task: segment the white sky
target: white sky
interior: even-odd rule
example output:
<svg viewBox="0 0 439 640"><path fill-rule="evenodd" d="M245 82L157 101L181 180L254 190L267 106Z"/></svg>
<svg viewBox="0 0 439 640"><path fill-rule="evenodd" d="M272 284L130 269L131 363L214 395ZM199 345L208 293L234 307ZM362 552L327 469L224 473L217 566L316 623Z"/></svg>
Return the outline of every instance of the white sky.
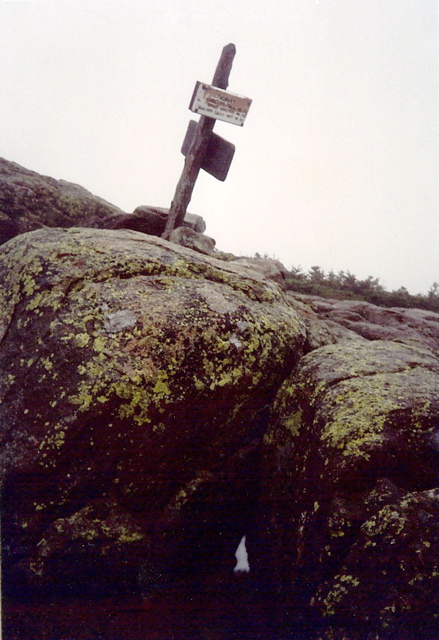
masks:
<svg viewBox="0 0 439 640"><path fill-rule="evenodd" d="M237 48L228 90L254 99L244 127L218 122L214 130L237 146L227 181L221 183L203 172L197 181L189 211L203 215L219 249L240 254L266 253L282 260L285 265L349 271L359 277L375 276L390 290L405 286L413 293L426 293L433 282L439 280L439 37L437 0L57 0L0 0L0 155L37 172L75 182L131 213L139 204L169 207L183 166L180 149L189 119L198 118L187 109L196 80L210 83L223 46L233 41Z"/></svg>

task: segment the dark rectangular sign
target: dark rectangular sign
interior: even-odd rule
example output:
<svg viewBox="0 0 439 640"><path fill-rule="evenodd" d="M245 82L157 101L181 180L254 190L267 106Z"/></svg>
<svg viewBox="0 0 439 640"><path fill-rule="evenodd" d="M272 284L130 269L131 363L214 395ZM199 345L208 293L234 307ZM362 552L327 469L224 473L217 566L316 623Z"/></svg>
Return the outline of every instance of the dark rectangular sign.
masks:
<svg viewBox="0 0 439 640"><path fill-rule="evenodd" d="M201 168L222 182L226 179L235 151L235 146L213 132L210 137L207 149L202 163ZM185 158L188 153L195 135L197 125L196 121L191 120L188 127L181 151Z"/></svg>

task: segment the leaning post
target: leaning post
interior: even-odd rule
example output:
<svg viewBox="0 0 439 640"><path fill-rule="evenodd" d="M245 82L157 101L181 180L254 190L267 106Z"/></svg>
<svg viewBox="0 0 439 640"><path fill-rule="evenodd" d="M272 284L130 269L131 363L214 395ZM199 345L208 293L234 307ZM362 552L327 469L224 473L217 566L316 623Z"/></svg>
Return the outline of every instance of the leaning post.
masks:
<svg viewBox="0 0 439 640"><path fill-rule="evenodd" d="M198 122L193 141L185 160L185 164L172 201L165 229L162 235L163 238L168 240L174 228L182 225L197 177L201 167L215 122L214 118L202 115ZM227 89L229 77L236 51L235 45L231 43L224 47L213 78L212 85L221 89Z"/></svg>

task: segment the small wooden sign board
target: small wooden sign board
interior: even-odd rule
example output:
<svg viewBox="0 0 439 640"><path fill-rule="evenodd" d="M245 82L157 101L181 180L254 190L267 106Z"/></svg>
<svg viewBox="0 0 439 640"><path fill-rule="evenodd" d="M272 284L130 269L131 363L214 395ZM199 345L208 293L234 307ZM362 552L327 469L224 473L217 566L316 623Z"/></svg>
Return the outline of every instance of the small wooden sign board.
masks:
<svg viewBox="0 0 439 640"><path fill-rule="evenodd" d="M225 181L235 152L235 146L213 132L209 139L205 155L201 164L201 168L220 181ZM184 156L188 154L196 133L197 125L197 121L191 120L188 127L181 151Z"/></svg>
<svg viewBox="0 0 439 640"><path fill-rule="evenodd" d="M248 98L234 94L205 83L197 82L190 102L189 109L195 113L234 124L242 127L250 107L252 100Z"/></svg>

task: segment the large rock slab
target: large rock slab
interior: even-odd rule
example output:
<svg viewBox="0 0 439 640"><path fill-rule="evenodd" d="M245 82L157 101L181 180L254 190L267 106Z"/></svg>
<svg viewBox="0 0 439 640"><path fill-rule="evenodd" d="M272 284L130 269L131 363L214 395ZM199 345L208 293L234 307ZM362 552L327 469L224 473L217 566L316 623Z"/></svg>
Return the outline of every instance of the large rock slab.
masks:
<svg viewBox="0 0 439 640"><path fill-rule="evenodd" d="M309 630L310 638L344 637L350 640L371 637L380 639L430 637L419 635L419 629L438 629L433 613L438 607L439 546L438 539L439 449L439 361L435 353L416 344L361 340L345 340L313 350L301 359L297 370L283 385L274 403L271 425L264 437L266 478L265 493L261 498L259 531L255 536L255 555L266 556L263 565L275 567L274 572L261 571L262 579L280 592L288 625Z"/></svg>
<svg viewBox="0 0 439 640"><path fill-rule="evenodd" d="M0 341L0 467L2 487L3 586L7 602L14 595L27 616L14 637L14 606L7 609L7 633L13 640L64 636L55 619L40 623L61 594L73 620L87 595L88 637L197 637L305 638L309 640L408 640L438 637L439 575L439 314L416 309L384 309L364 302L332 300L284 292L285 268L275 260L243 258L223 262L143 233L161 235L168 210L144 206L128 215L76 185L47 178L0 159L0 244ZM206 225L195 216L179 232L199 251L213 252L213 242L203 236L200 247L193 241ZM234 551L245 534L251 572L233 577ZM124 594L126 627L115 628L111 618ZM106 593L95 627L89 613ZM75 226L98 228L49 229Z"/></svg>
<svg viewBox="0 0 439 640"><path fill-rule="evenodd" d="M46 227L59 227L64 228L77 227L113 229L129 229L151 235L161 236L165 227L169 210L164 208L143 206L137 207L133 213L125 213L120 208L93 194L81 186L64 180L57 180L22 167L16 163L0 158L0 245L19 234ZM186 213L183 225L201 234L205 231L206 225L202 217L196 214Z"/></svg>
<svg viewBox="0 0 439 640"><path fill-rule="evenodd" d="M70 227L75 226L100 227L109 216L122 215L121 209L94 195L81 186L76 184L42 175L22 167L16 163L0 158L0 245L18 234L45 227Z"/></svg>
<svg viewBox="0 0 439 640"><path fill-rule="evenodd" d="M24 591L39 588L72 592L94 588L99 592L132 586L140 574L142 589L148 594L183 576L195 576L205 568L234 567L234 552L254 512L258 484L257 451L267 426L268 408L277 388L291 371L301 353L304 333L301 321L276 284L247 267L221 262L168 242L131 231L109 231L90 229L45 229L16 237L0 249L0 416L5 588Z"/></svg>
<svg viewBox="0 0 439 640"><path fill-rule="evenodd" d="M348 339L383 340L422 346L435 351L439 351L439 314L423 309L394 307L390 308L380 307L363 301L326 299L314 296L293 293L289 293L293 301L300 303L308 330L308 339L311 349Z"/></svg>
<svg viewBox="0 0 439 640"><path fill-rule="evenodd" d="M437 611L439 604L439 488L423 491L405 493L398 498L396 494L372 508L370 500L368 506L372 516L362 523L357 539L352 545L337 574L321 585L312 603L326 617L341 621L344 627L350 629L349 637L360 639L364 637L364 628L374 628L379 638L436 638L438 631ZM382 487L370 497L375 501Z"/></svg>

